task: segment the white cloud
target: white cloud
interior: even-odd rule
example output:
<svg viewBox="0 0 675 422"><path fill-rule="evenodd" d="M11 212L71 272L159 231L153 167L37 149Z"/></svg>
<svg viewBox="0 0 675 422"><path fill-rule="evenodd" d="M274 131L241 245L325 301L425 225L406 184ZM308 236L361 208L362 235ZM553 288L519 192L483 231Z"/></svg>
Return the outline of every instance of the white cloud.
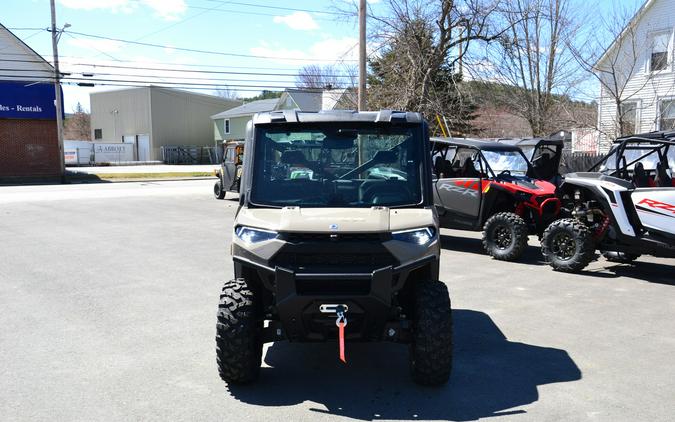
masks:
<svg viewBox="0 0 675 422"><path fill-rule="evenodd" d="M283 48L277 45L269 45L261 42L259 47L250 48L253 55L269 57L276 62L287 64L298 65L308 64L313 62L320 63L328 63L332 61L338 62L342 60L347 61L358 60L358 39L349 37L338 38L340 39L332 38L326 39L315 43L305 50Z"/></svg>
<svg viewBox="0 0 675 422"><path fill-rule="evenodd" d="M135 11L139 4L144 5L155 11L157 15L166 20L176 20L187 10L187 6L184 0L95 0L58 0L61 5L68 8L86 10L109 10L113 12L131 13Z"/></svg>
<svg viewBox="0 0 675 422"><path fill-rule="evenodd" d="M96 1L86 0L59 0L59 3L65 7L75 9L91 10L100 9L108 9L115 12L120 12L129 13L133 10L134 6L129 0L100 0Z"/></svg>
<svg viewBox="0 0 675 422"><path fill-rule="evenodd" d="M282 23L288 25L291 29L298 30L314 30L319 28L318 24L315 21L309 13L301 11L296 11L289 15L283 16L275 16L272 20L276 23Z"/></svg>
<svg viewBox="0 0 675 422"><path fill-rule="evenodd" d="M179 19L182 14L187 10L187 6L184 0L142 0L146 5L154 10L158 15L164 19L169 20L175 20Z"/></svg>
<svg viewBox="0 0 675 422"><path fill-rule="evenodd" d="M118 51L122 48L122 43L118 41L101 39L81 39L68 39L67 42L68 44L76 47L88 49L92 49L104 53L109 53Z"/></svg>

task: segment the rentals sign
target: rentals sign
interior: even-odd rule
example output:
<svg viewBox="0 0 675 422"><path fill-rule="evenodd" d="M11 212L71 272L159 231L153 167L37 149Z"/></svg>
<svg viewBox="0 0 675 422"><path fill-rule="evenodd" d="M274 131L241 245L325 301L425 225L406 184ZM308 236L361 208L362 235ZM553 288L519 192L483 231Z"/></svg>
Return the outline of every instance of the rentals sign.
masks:
<svg viewBox="0 0 675 422"><path fill-rule="evenodd" d="M0 81L0 118L27 119L56 119L55 94L54 85L43 83L7 81Z"/></svg>

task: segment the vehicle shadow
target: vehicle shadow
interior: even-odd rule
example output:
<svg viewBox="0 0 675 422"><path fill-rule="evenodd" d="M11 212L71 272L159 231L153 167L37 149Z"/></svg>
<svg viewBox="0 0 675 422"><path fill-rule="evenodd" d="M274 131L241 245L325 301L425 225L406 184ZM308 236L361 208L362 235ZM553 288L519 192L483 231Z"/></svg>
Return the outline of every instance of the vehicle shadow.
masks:
<svg viewBox="0 0 675 422"><path fill-rule="evenodd" d="M491 259L484 250L481 239L466 237L453 236L445 234L440 234L441 248L448 250L485 255L486 259ZM541 249L535 238L530 238L529 242L523 254L519 260L513 262L516 263L531 265L547 265L541 253Z"/></svg>
<svg viewBox="0 0 675 422"><path fill-rule="evenodd" d="M465 421L494 416L522 413L527 411L514 408L538 401L537 386L545 384L581 380L581 372L566 351L509 341L486 313L469 310L454 310L454 349L453 372L449 384L436 388L418 386L411 381L408 373L407 349L404 345L390 344L347 344L347 365L338 362L336 344L300 344L276 343L269 348L264 360L272 368L262 368L260 382L249 386L230 386L229 391L237 400L257 406L288 406L310 401L310 411L342 416L360 420L387 419L454 420Z"/></svg>
<svg viewBox="0 0 675 422"><path fill-rule="evenodd" d="M626 277L644 281L651 283L661 284L675 286L675 277L673 277L673 266L669 265L640 261L638 260L633 264L617 264L611 263L606 269L612 273L617 277Z"/></svg>

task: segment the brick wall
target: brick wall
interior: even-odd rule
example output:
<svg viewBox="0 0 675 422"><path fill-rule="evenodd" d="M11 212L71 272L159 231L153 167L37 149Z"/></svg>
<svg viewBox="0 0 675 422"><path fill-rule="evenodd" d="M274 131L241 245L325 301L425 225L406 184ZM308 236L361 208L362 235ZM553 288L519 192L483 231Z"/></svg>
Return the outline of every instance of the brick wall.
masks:
<svg viewBox="0 0 675 422"><path fill-rule="evenodd" d="M0 177L59 177L59 156L56 120L49 120L0 119Z"/></svg>

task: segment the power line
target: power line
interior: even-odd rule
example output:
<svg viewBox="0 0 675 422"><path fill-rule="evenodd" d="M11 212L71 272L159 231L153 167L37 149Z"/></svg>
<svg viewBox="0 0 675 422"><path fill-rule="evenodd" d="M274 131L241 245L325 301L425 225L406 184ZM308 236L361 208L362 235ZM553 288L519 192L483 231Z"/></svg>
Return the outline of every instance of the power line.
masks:
<svg viewBox="0 0 675 422"><path fill-rule="evenodd" d="M75 81L85 83L99 82L102 83L120 83L141 84L156 86L160 86L166 85L171 86L196 87L209 87L213 89L223 88L222 84L208 83L173 82L160 82L156 85L151 82L139 80L127 79L105 79L82 77L63 76L62 80ZM257 88L258 91L264 89L291 89L295 91L299 90L285 85L268 85L246 84L235 84L227 86L230 88ZM21 78L28 78L24 81L36 81L53 82L54 76L50 77L32 76L28 75ZM16 78L16 75L0 74L0 78L4 77L9 78ZM309 92L322 92L322 89L310 89L304 88ZM284 84L284 81L280 81L279 84Z"/></svg>
<svg viewBox="0 0 675 422"><path fill-rule="evenodd" d="M45 27L40 28L34 27L6 27L6 29L14 31L36 31L40 30L42 31L46 31L49 29Z"/></svg>
<svg viewBox="0 0 675 422"><path fill-rule="evenodd" d="M300 61L335 61L331 59L295 58L291 57L278 57L270 56L252 55L232 53L228 53L205 50L193 49L181 47L175 47L164 45L149 43L128 40L103 36L72 31L63 31L63 32L96 39L100 39L150 47L156 48L169 49L203 54L218 55L234 57L281 60ZM356 61L354 60L345 60L343 61Z"/></svg>
<svg viewBox="0 0 675 422"><path fill-rule="evenodd" d="M193 9L208 11L231 13L249 15L260 16L264 16L275 17L279 16L278 14L258 12L240 10L224 9L213 9L205 7L197 6L188 6L188 8ZM324 20L333 20L330 18L315 17L315 19Z"/></svg>
<svg viewBox="0 0 675 422"><path fill-rule="evenodd" d="M278 6L262 5L243 2L233 2L235 1L225 2L217 0L206 0L217 3L239 5L270 9L282 10L293 11L300 11L312 13L324 14L340 16L344 16L348 15L347 13L317 10L298 8L284 7Z"/></svg>
<svg viewBox="0 0 675 422"><path fill-rule="evenodd" d="M328 74L324 73L320 74L292 73L247 72L221 71L178 69L151 67L135 67L111 65L106 65L79 63L62 63L68 66L82 66L119 69L134 70L143 70L169 72L175 72L197 74L234 75L261 76L296 77L310 76L344 78L352 78L352 76L347 74ZM100 73L95 70L84 70L82 71L71 71L71 73L95 73L103 75L115 75L113 74ZM13 60L5 59L0 59L0 61L30 63L44 63L40 61ZM24 71L34 71L30 69L0 69L1 70ZM123 76L128 74L120 73Z"/></svg>
<svg viewBox="0 0 675 422"><path fill-rule="evenodd" d="M91 76L84 76L92 72L83 71L73 72L62 71L61 73L64 78L72 77L73 74L80 74L87 78L104 76L141 78L158 79L189 81L201 81L224 82L249 82L272 83L286 83L294 81L282 80L269 80L247 79L200 78L187 76L181 77L166 75L135 74L125 73L102 73L96 72ZM0 68L0 72L31 72L35 73L39 72L54 73L50 70L16 69L8 68ZM37 75L34 77L41 77L43 76Z"/></svg>
<svg viewBox="0 0 675 422"><path fill-rule="evenodd" d="M286 67L282 68L278 67L243 66L197 64L191 63L158 62L155 61L150 61L149 64L192 67L232 69L245 69L268 70L280 70L284 71L291 70L297 70L297 67ZM0 61L11 61L31 63L44 63L44 60L13 60L0 58ZM90 57L72 56L64 55L59 55L60 59L65 58L81 60L87 60L92 58ZM8 53L4 55L19 56L26 56L35 57L35 54L21 53ZM128 63L140 63L138 60L125 60L119 59L115 62ZM84 64L70 63L75 65L105 66L100 64ZM186 70L184 71L193 72L190 70Z"/></svg>
<svg viewBox="0 0 675 422"><path fill-rule="evenodd" d="M98 83L94 84L89 84L85 87L98 87L102 86L109 87L120 87L143 88L153 87L171 89L177 89L193 91L197 90L202 91L210 91L212 92L220 88L224 88L222 86L216 87L190 87L174 85L170 86L122 83L116 84L110 83ZM279 87L272 89L236 89L237 92L247 92L258 93L262 91L281 93L290 90L294 92L309 93L316 93L322 91L296 88L287 88ZM73 82L64 82L63 85L74 86L84 86L79 83Z"/></svg>

